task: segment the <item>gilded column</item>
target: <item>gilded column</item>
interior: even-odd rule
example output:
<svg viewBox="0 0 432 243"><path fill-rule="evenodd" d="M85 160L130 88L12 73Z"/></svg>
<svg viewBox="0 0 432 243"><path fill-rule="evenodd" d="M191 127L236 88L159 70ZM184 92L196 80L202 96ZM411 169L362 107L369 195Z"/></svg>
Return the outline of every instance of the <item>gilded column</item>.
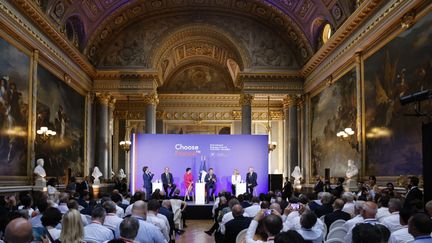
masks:
<svg viewBox="0 0 432 243"><path fill-rule="evenodd" d="M288 176L292 172L295 166L299 165L298 156L298 125L297 118L298 120L297 111L297 103L298 99L296 95L289 95L283 100L284 106L284 111L288 116L286 117L285 124L286 137L285 138L287 150L287 165Z"/></svg>
<svg viewBox="0 0 432 243"><path fill-rule="evenodd" d="M251 106L253 98L253 95L249 94L246 94L242 93L240 97L240 104L242 108L242 134L251 134L252 120L252 108Z"/></svg>
<svg viewBox="0 0 432 243"><path fill-rule="evenodd" d="M112 95L105 93L97 93L98 106L97 137L97 151L96 155L97 159L97 163L95 163L99 168L103 175L103 179L108 179L110 174L109 167L109 107L109 103Z"/></svg>
<svg viewBox="0 0 432 243"><path fill-rule="evenodd" d="M153 92L144 96L144 102L146 106L145 128L146 133L151 134L155 134L156 132L156 107L159 102L158 96L157 93Z"/></svg>
<svg viewBox="0 0 432 243"><path fill-rule="evenodd" d="M111 177L111 171L113 171L113 143L114 123L114 112L116 99L112 97L110 97L110 99L108 103L108 123L109 121L108 130L108 165L109 177Z"/></svg>

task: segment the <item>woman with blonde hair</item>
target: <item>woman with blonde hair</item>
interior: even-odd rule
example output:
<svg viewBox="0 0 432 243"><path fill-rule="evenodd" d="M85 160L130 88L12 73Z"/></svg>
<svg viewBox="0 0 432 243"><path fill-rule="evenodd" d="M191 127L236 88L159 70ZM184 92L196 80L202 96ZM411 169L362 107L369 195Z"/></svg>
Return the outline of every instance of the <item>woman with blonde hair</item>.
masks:
<svg viewBox="0 0 432 243"><path fill-rule="evenodd" d="M72 243L83 242L84 236L84 232L83 225L81 217L81 214L75 209L71 209L64 214L62 220L62 229L59 240L62 243Z"/></svg>

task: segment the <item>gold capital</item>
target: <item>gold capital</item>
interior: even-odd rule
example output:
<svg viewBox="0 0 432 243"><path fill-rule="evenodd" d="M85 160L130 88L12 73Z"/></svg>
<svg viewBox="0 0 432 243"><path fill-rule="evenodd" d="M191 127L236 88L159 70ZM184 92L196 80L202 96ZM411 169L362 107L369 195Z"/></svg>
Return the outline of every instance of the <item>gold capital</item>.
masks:
<svg viewBox="0 0 432 243"><path fill-rule="evenodd" d="M297 104L298 100L299 100L297 95L287 95L283 100L283 108L286 109L292 106Z"/></svg>
<svg viewBox="0 0 432 243"><path fill-rule="evenodd" d="M111 96L109 100L109 103L108 104L110 108L114 109L115 107L116 99L115 98Z"/></svg>
<svg viewBox="0 0 432 243"><path fill-rule="evenodd" d="M243 92L240 96L240 100L239 102L241 106L246 105L251 105L252 103L253 97L254 99L253 95L249 94L245 94Z"/></svg>
<svg viewBox="0 0 432 243"><path fill-rule="evenodd" d="M157 105L159 102L158 96L156 92L151 92L153 93L150 93L146 95L144 95L144 102L147 106L147 104Z"/></svg>
<svg viewBox="0 0 432 243"><path fill-rule="evenodd" d="M112 96L108 93L96 93L96 97L97 97L99 103L104 105L108 105L110 100Z"/></svg>

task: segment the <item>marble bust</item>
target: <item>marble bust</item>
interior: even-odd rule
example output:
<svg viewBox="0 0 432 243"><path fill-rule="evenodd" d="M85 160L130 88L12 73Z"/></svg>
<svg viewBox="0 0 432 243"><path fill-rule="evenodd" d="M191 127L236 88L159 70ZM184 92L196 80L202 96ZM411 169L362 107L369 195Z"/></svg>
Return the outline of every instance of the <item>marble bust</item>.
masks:
<svg viewBox="0 0 432 243"><path fill-rule="evenodd" d="M127 177L127 176L122 168L121 170L120 168L119 173L118 175L117 175L120 180L121 180Z"/></svg>
<svg viewBox="0 0 432 243"><path fill-rule="evenodd" d="M35 182L36 186L40 186L44 187L46 186L46 182L45 177L46 177L46 173L43 167L44 165L44 160L41 158L36 161L37 165L34 170L34 175L35 173L36 178Z"/></svg>
<svg viewBox="0 0 432 243"><path fill-rule="evenodd" d="M358 169L353 160L348 160L348 167L346 171L346 176L348 179L352 179L354 177L358 174Z"/></svg>
<svg viewBox="0 0 432 243"><path fill-rule="evenodd" d="M94 178L94 185L100 185L100 179L99 179L102 175L103 177L103 175L97 166L95 167L94 168L94 169L92 173L92 177Z"/></svg>
<svg viewBox="0 0 432 243"><path fill-rule="evenodd" d="M300 180L300 179L302 176L301 170L299 166L295 166L295 167L292 173L291 172L291 176L295 178L295 180Z"/></svg>

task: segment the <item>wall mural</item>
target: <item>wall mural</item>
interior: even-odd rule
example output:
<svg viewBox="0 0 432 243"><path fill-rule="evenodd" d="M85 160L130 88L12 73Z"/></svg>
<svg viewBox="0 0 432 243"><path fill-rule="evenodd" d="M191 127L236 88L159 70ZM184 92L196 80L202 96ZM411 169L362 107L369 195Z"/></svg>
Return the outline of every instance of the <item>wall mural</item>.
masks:
<svg viewBox="0 0 432 243"><path fill-rule="evenodd" d="M9 176L27 176L27 141L28 115L29 85L30 57L26 55L4 40L0 38L0 176L6 175Z"/></svg>
<svg viewBox="0 0 432 243"><path fill-rule="evenodd" d="M311 98L311 135L312 175L320 174L323 177L325 168L330 168L331 177L345 176L345 172L347 168L347 159L353 159L359 167L359 160L358 143L355 135L345 139L337 138L336 133L349 127L357 132L356 121L357 112L356 107L356 75L355 68L341 77L338 81L315 96Z"/></svg>
<svg viewBox="0 0 432 243"><path fill-rule="evenodd" d="M166 36L165 35L191 23L199 22L200 16L180 16L176 17L168 17L163 19L147 20L144 22L138 22L129 26L118 35L110 41L106 42L111 44L98 53L97 61L97 65L106 67L127 66L137 66L147 68L151 68L149 58L161 43ZM267 29L262 25L250 20L237 17L229 16L207 15L205 21L217 28L228 31L230 35L240 42L246 49L252 59L252 66L257 67L270 67L297 68L299 67L289 46L279 35Z"/></svg>
<svg viewBox="0 0 432 243"><path fill-rule="evenodd" d="M402 33L366 60L364 64L365 70L366 129L366 173L385 176L409 174L421 174L422 169L421 120L415 117L404 116L407 114L414 114L413 105L401 106L398 97L411 94L421 90L432 88L432 15L431 13L408 30ZM422 109L432 112L432 101L422 103Z"/></svg>
<svg viewBox="0 0 432 243"><path fill-rule="evenodd" d="M232 80L231 81L227 71L223 72L216 69L210 66L202 65L198 65L186 68L175 74L164 86L158 90L162 92L187 93L227 93L234 92L234 86Z"/></svg>
<svg viewBox="0 0 432 243"><path fill-rule="evenodd" d="M48 176L61 176L65 175L68 168L72 168L72 174L76 176L82 176L84 168L83 152L84 140L84 114L85 98L78 93L42 66L38 66L38 85L37 108L37 116L36 127L46 126L57 132L55 137L45 142L36 139L36 158L42 157L45 158L45 169Z"/></svg>

